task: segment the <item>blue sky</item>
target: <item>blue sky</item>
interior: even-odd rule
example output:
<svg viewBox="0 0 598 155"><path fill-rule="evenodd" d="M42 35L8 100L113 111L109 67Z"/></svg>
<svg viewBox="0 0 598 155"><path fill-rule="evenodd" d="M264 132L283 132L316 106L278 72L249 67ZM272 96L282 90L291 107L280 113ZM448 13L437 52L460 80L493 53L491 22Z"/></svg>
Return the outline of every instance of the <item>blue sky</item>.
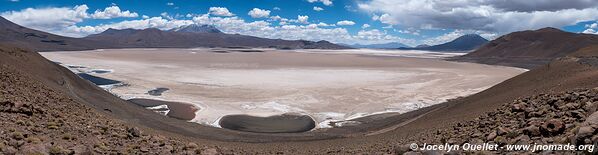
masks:
<svg viewBox="0 0 598 155"><path fill-rule="evenodd" d="M165 30L190 24L207 24L214 25L227 33L236 33L271 38L316 40L327 40L339 43L360 44L394 42L400 42L414 46L420 44L437 44L449 41L461 35L475 33L491 40L501 35L515 31L534 29L545 27L556 27L571 32L597 34L598 2L590 0L571 0L535 1L505 0L488 1L466 0L453 1L447 0L430 0L426 1L412 0L204 0L132 1L85 1L81 0L63 1L2 0L0 4L0 15L14 22L25 26L66 36L79 37L101 32L108 28L133 28L140 29L152 27Z"/></svg>

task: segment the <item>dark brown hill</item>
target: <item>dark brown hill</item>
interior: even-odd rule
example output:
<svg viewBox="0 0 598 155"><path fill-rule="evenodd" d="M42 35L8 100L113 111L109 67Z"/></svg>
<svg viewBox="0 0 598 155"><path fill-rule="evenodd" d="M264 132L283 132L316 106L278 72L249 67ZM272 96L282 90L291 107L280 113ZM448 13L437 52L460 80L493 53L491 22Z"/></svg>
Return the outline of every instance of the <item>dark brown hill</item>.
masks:
<svg viewBox="0 0 598 155"><path fill-rule="evenodd" d="M108 44L77 38L65 37L44 32L28 28L21 26L9 21L2 17L0 17L0 43L6 44L10 44L21 47L27 48L38 51L46 51L69 50L85 50L99 48L99 47L106 48L110 48L112 47Z"/></svg>
<svg viewBox="0 0 598 155"><path fill-rule="evenodd" d="M469 61L481 63L521 67L526 68L533 68L547 63L556 58L562 57L569 54L577 51L582 48L592 45L598 45L598 35L585 34L581 34L566 32L553 28L542 28L544 29L515 32L502 36L490 42L476 50L461 57L456 60Z"/></svg>

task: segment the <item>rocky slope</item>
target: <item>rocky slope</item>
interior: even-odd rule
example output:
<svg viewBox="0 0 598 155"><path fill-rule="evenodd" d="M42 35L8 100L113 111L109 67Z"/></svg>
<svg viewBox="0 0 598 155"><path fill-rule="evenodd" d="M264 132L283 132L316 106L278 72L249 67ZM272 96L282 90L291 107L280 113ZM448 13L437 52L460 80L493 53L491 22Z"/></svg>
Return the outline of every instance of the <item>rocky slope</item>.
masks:
<svg viewBox="0 0 598 155"><path fill-rule="evenodd" d="M546 64L556 58L565 56L585 47L598 44L598 35L584 34L565 32L555 28L542 28L544 29L515 32L500 37L492 41L476 50L461 57L456 58L455 60L497 65L502 65L520 67L531 69Z"/></svg>
<svg viewBox="0 0 598 155"><path fill-rule="evenodd" d="M147 130L110 117L71 98L59 91L54 90L39 82L20 69L2 63L0 67L0 104L0 154L133 154L152 154L217 153L218 149L214 147L210 148L180 140L182 139L144 131ZM20 53L12 53L18 55Z"/></svg>
<svg viewBox="0 0 598 155"><path fill-rule="evenodd" d="M496 144L500 147L505 147L494 151L486 151L501 154L510 154L529 153L533 151L509 151L505 145L556 144L591 145L598 145L598 112L596 112L598 107L598 88L592 89L583 89L557 93L541 94L518 99L510 103L503 105L497 109L486 113L473 120L456 123L452 128L440 129L435 132L427 134L411 141L421 144L425 143L432 144L445 144L443 143L462 145L466 143L483 145L483 143ZM559 151L539 150L532 153L555 154L574 154L588 151ZM403 153L409 151L408 146L399 146L396 151ZM466 151L458 150L453 153L466 153Z"/></svg>

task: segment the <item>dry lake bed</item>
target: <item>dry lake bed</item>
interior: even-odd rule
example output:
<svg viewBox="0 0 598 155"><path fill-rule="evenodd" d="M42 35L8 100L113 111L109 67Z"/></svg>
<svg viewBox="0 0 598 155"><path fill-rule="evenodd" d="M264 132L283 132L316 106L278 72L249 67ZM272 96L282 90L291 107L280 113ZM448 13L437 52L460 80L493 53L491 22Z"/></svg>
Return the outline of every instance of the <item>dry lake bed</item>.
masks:
<svg viewBox="0 0 598 155"><path fill-rule="evenodd" d="M269 118L276 116L287 118L301 118L304 124L312 123L315 128L331 128L330 122L339 122L378 113L395 112L401 113L443 102L449 99L472 94L483 90L525 71L517 68L445 61L441 58L460 55L418 51L367 50L316 50L228 49L198 48L196 49L113 49L86 51L48 52L40 53L45 57L62 65L77 73L85 73L92 76L121 82L117 85L103 85L107 90L124 99L150 99L167 102L167 104L154 103L143 105L160 113L188 119L193 122L220 127L222 118L245 116L260 118L262 122L273 122ZM310 116L313 120L308 121L302 116ZM189 104L184 106L175 103ZM188 108L192 110L180 110Z"/></svg>

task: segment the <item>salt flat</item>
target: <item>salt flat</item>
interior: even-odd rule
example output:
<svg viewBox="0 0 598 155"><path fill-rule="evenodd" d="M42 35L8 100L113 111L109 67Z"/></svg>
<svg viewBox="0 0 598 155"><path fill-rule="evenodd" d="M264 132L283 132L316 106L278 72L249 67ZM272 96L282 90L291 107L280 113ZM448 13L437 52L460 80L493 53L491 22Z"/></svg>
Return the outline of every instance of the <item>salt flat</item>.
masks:
<svg viewBox="0 0 598 155"><path fill-rule="evenodd" d="M199 48L195 49L112 49L88 51L51 52L40 53L46 58L64 64L85 66L89 69L113 71L95 76L126 82L128 86L111 88L111 92L125 99L136 98L146 98L189 103L199 107L194 122L218 126L217 120L225 115L242 114L257 116L269 116L287 113L305 114L311 116L322 128L329 127L327 122L350 119L382 112L406 112L445 101L449 99L476 93L525 71L517 68L445 61L439 58L457 55L431 52L372 50L302 50L296 51L290 50L258 49L265 52L240 52L229 49L218 49ZM171 89L158 96L149 95L146 91L161 87Z"/></svg>

